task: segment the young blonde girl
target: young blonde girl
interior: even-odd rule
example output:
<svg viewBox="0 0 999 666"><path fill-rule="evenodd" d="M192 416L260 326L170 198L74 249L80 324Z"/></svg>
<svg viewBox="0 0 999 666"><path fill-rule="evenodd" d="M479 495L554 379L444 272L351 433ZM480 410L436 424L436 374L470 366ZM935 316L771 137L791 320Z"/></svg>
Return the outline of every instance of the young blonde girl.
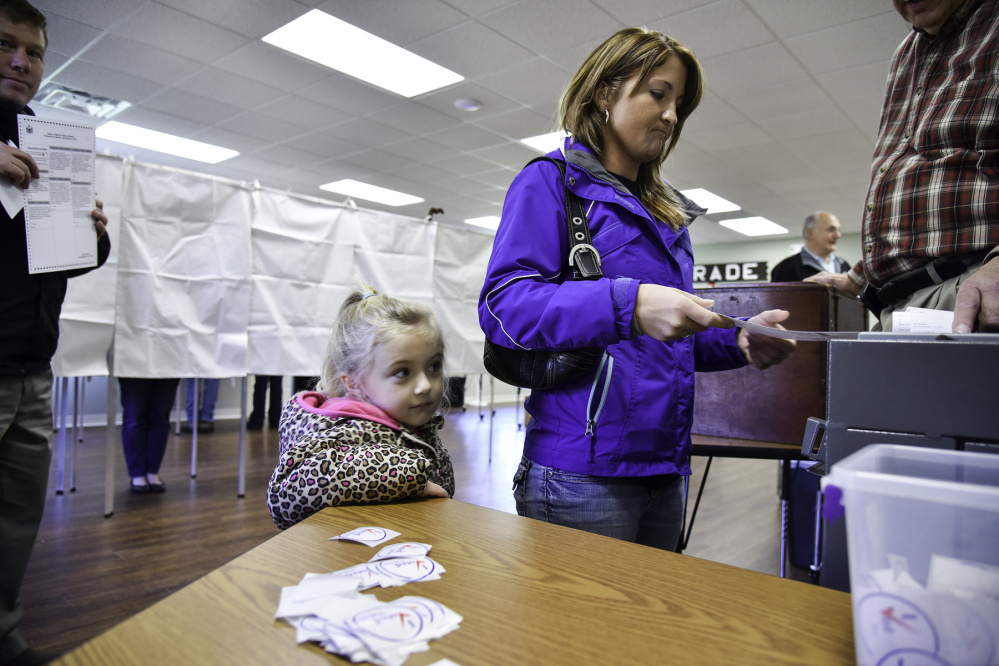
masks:
<svg viewBox="0 0 999 666"><path fill-rule="evenodd" d="M283 409L279 429L280 460L272 476L268 492L268 508L277 526L284 529L326 507L347 504L381 503L422 496L451 497L455 491L451 460L437 433L443 425L442 406L444 390L444 337L430 307L385 296L362 284L343 302L334 324L317 390L295 394Z"/></svg>

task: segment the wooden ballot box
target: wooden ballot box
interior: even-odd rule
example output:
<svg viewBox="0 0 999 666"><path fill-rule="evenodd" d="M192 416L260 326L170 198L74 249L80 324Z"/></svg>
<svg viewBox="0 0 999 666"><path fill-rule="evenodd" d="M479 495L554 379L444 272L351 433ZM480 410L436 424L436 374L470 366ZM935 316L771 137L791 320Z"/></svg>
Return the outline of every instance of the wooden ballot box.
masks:
<svg viewBox="0 0 999 666"><path fill-rule="evenodd" d="M697 373L692 434L792 444L802 444L808 417L826 418L827 342L798 341L796 351L781 364L764 370L748 367L730 371ZM714 312L739 317L753 316L766 310L781 309L789 311L791 315L783 324L787 329L813 331L866 331L866 310L858 298L831 287L811 283L795 282L791 283L753 283L695 290L698 296L715 300Z"/></svg>

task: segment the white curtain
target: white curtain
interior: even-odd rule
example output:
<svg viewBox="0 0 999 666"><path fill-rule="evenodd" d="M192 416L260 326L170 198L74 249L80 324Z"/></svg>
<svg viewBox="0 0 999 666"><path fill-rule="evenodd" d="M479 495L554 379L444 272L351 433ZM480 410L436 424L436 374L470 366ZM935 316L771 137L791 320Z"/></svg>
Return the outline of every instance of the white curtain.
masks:
<svg viewBox="0 0 999 666"><path fill-rule="evenodd" d="M492 243L492 235L388 213L355 208L177 170L98 156L98 185L110 222L112 253L107 265L71 282L61 321L62 333L54 367L56 376L107 375L106 352L114 342L114 375L128 377L228 377L252 374L317 376L335 313L357 279L395 297L434 303L441 315L447 340L450 374L481 372L482 334L477 325L476 305Z"/></svg>

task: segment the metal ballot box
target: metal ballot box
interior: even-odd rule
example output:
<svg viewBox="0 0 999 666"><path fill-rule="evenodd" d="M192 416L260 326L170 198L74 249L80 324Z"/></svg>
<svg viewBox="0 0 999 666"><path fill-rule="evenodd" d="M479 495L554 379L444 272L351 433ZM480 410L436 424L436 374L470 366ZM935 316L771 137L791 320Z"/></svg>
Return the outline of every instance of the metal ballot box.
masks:
<svg viewBox="0 0 999 666"><path fill-rule="evenodd" d="M750 367L730 371L697 373L692 434L798 445L802 442L808 417L825 417L827 342L798 342L797 350L784 363L763 371ZM866 329L866 310L858 298L828 286L799 282L746 284L694 290L698 296L716 301L713 311L736 317L754 316L766 310L783 309L790 312L790 318L782 324L788 329L810 331L861 331Z"/></svg>
<svg viewBox="0 0 999 666"><path fill-rule="evenodd" d="M802 453L823 463L827 472L840 461L869 444L893 444L995 453L999 455L999 334L923 335L862 332L857 340L834 340L829 342L826 419L811 419L803 443ZM844 521L821 521L819 581L820 585L849 592L849 574Z"/></svg>

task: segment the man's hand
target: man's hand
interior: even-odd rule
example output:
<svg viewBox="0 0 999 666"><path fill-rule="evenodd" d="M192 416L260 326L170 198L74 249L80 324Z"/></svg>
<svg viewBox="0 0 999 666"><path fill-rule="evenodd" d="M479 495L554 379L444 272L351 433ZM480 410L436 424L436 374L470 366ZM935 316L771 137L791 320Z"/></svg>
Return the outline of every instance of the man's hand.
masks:
<svg viewBox="0 0 999 666"><path fill-rule="evenodd" d="M831 286L846 292L856 295L860 295L860 288L850 279L846 273L835 273L823 271L802 280L805 282L811 282Z"/></svg>
<svg viewBox="0 0 999 666"><path fill-rule="evenodd" d="M960 286L956 300L952 330L956 333L968 333L976 330L976 321L978 332L999 332L999 259L994 258L985 264Z"/></svg>
<svg viewBox="0 0 999 666"><path fill-rule="evenodd" d="M106 232L106 226L109 220L103 212L103 202L98 199L95 202L95 207L91 212L91 216L95 223L95 228L98 238L102 237Z"/></svg>
<svg viewBox="0 0 999 666"><path fill-rule="evenodd" d="M711 327L732 328L734 324L728 318L707 310L715 303L678 289L652 284L641 284L638 289L634 315L642 332L660 341L667 341L681 339Z"/></svg>
<svg viewBox="0 0 999 666"><path fill-rule="evenodd" d="M26 189L30 186L31 180L39 177L38 168L33 158L28 153L7 144L0 143L0 175L6 178L19 187Z"/></svg>
<svg viewBox="0 0 999 666"><path fill-rule="evenodd" d="M745 329L740 329L737 339L738 347L751 365L759 369L764 369L780 363L788 357L796 348L796 342L755 333L750 333ZM779 322L787 319L791 313L783 310L768 310L748 320L751 322L771 327L783 329Z"/></svg>

